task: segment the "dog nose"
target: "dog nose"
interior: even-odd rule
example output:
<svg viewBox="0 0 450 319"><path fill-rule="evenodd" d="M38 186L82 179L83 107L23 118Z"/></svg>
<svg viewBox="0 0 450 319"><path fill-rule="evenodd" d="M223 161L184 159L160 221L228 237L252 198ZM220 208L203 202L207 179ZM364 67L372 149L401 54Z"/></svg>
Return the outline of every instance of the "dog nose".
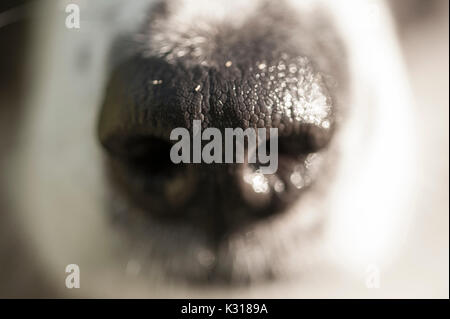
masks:
<svg viewBox="0 0 450 319"><path fill-rule="evenodd" d="M314 169L320 162L319 152L327 145L332 135L334 124L333 104L321 77L306 57L283 55L272 59L236 59L232 62L225 59L214 65L172 63L156 57L134 56L113 71L107 89L99 120L98 131L100 141L110 156L111 180L123 190L133 203L142 207L153 217L173 223L189 223L218 238L256 221L281 212L295 201L314 179ZM201 129L215 128L222 133L229 128L278 130L278 172L268 175L261 174L257 163L174 163L169 156L174 143L169 137L175 128L185 128L193 134L193 121L200 121ZM262 145L266 143L270 148L270 139L257 141Z"/></svg>

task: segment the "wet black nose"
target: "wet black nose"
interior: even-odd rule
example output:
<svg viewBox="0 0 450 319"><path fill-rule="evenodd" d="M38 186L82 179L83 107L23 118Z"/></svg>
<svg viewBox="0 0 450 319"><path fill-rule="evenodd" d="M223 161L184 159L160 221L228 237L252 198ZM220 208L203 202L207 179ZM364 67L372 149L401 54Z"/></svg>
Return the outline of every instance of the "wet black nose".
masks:
<svg viewBox="0 0 450 319"><path fill-rule="evenodd" d="M332 135L334 122L332 101L321 78L306 57L283 54L274 59L232 60L224 59L218 63L219 67L170 63L159 58L135 56L114 70L109 83L99 121L99 139L110 156L111 180L120 187L133 203L144 208L149 215L169 222L189 223L218 238L257 220L279 213L298 199L299 195L312 183L321 161L320 151L326 146ZM169 155L175 141L170 140L171 131L177 128L187 128L192 133L193 120L200 120L202 128L217 128L222 134L226 128L277 129L279 137L277 153L278 170L275 174L263 175L258 170L258 163L174 163Z"/></svg>
<svg viewBox="0 0 450 319"><path fill-rule="evenodd" d="M325 150L331 139L335 128L336 92L343 92L343 88L337 89L336 83L343 82L345 65L339 42L322 19L301 19L287 5L263 5L245 19L234 19L204 23L187 22L181 25L171 18L172 10L156 10L143 29L135 55L113 69L99 119L98 131L100 142L107 151L112 180L133 203L141 207L149 216L172 223L190 224L215 238L220 238L228 233L254 222L280 213L302 197L322 172L326 161ZM175 142L169 138L175 128L184 128L192 132L193 120L200 121L202 129L215 128L222 133L229 128L278 130L278 170L269 176L258 172L259 163L174 163L169 156ZM271 146L267 135L265 143Z"/></svg>

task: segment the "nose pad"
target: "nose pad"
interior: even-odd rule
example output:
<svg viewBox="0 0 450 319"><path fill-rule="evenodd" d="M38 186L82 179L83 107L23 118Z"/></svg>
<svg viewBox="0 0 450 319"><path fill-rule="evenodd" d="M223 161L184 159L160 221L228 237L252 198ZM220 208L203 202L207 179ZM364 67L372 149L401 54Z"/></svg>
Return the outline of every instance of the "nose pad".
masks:
<svg viewBox="0 0 450 319"><path fill-rule="evenodd" d="M280 137L279 172L269 175L262 175L254 163L185 163L175 164L170 157L170 152L175 142L170 139L171 131L177 128L186 128L192 134L192 119L199 119L204 127L229 128L249 128L249 120L257 117L254 110L240 111L245 103L251 103L256 94L250 95L238 85L248 86L247 81L224 78L222 73L206 69L200 66L187 69L181 65L172 65L155 58L134 57L117 67L112 74L106 92L106 96L99 116L98 135L101 143L108 153L108 162L110 180L128 199L131 205L136 206L148 216L169 223L189 224L214 238L219 239L231 232L284 211L307 187L310 179L308 156L326 146L330 136L330 130L317 130L314 126L287 119L284 132L289 132L289 137ZM288 130L287 123L295 123ZM262 106L257 108L261 116ZM194 150L190 149L191 156Z"/></svg>

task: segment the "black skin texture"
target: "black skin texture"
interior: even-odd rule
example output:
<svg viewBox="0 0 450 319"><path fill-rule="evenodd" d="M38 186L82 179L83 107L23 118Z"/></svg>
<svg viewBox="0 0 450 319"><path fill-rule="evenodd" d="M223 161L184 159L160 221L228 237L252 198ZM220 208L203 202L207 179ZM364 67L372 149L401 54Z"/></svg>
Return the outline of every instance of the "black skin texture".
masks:
<svg viewBox="0 0 450 319"><path fill-rule="evenodd" d="M145 210L149 217L171 223L187 223L207 234L213 240L219 242L229 234L253 222L279 214L296 201L307 188L298 189L289 183L289 176L295 166L302 165L308 155L326 150L338 125L336 119L345 90L345 54L326 17L319 16L312 19L302 19L288 7L281 4L277 6L263 5L238 28L225 23L215 26L215 32L200 35L209 40L198 46L189 47L181 58L173 54L185 43L171 43L172 50L158 55L158 43L136 44L135 54L119 65L112 72L99 118L99 140L109 155L108 164L111 180L130 201ZM279 128L279 168L275 176L286 184L283 192L274 192L272 182L268 194L252 194L241 185L245 164L173 164L169 157L171 142L169 136L172 129L182 127L190 129L193 119L202 120L202 127L231 128ZM292 105L303 103L300 89L310 92L313 84L317 84L328 106L326 113L316 114L314 109L307 109L306 116L319 119L315 123L304 116L296 116ZM162 5L153 12L143 30L144 36L161 31L161 26L170 15L170 11ZM184 35L184 39L198 35L193 31ZM326 130L320 125L326 120L330 125ZM286 95L291 96L291 105L286 105ZM194 55L196 49L201 55Z"/></svg>

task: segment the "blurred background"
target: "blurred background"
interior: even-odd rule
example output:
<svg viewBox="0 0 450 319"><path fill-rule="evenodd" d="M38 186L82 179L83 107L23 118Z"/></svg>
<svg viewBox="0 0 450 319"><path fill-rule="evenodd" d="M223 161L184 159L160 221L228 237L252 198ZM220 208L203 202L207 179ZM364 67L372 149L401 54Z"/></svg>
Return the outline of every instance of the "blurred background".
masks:
<svg viewBox="0 0 450 319"><path fill-rule="evenodd" d="M416 172L421 183L417 185L421 198L416 208L418 219L413 229L415 242L408 246L410 251L403 251L402 264L397 273L392 274L400 278L420 273L420 278L410 279L411 285L422 287L431 294L427 297L448 297L449 237L449 169L449 88L449 0L390 0L390 4L393 11L415 101L414 110L420 131L417 143L420 150L419 166ZM33 17L30 6L37 1L13 0L2 0L0 4L0 297L37 297L50 294L52 290L41 270L37 256L27 248L26 239L15 232L14 203L7 196L5 191L9 186L2 178L2 173L6 163L11 160L17 140L23 106L29 84L24 70L27 64L28 29L31 19L41 19L46 17ZM410 269L407 274L403 269Z"/></svg>

